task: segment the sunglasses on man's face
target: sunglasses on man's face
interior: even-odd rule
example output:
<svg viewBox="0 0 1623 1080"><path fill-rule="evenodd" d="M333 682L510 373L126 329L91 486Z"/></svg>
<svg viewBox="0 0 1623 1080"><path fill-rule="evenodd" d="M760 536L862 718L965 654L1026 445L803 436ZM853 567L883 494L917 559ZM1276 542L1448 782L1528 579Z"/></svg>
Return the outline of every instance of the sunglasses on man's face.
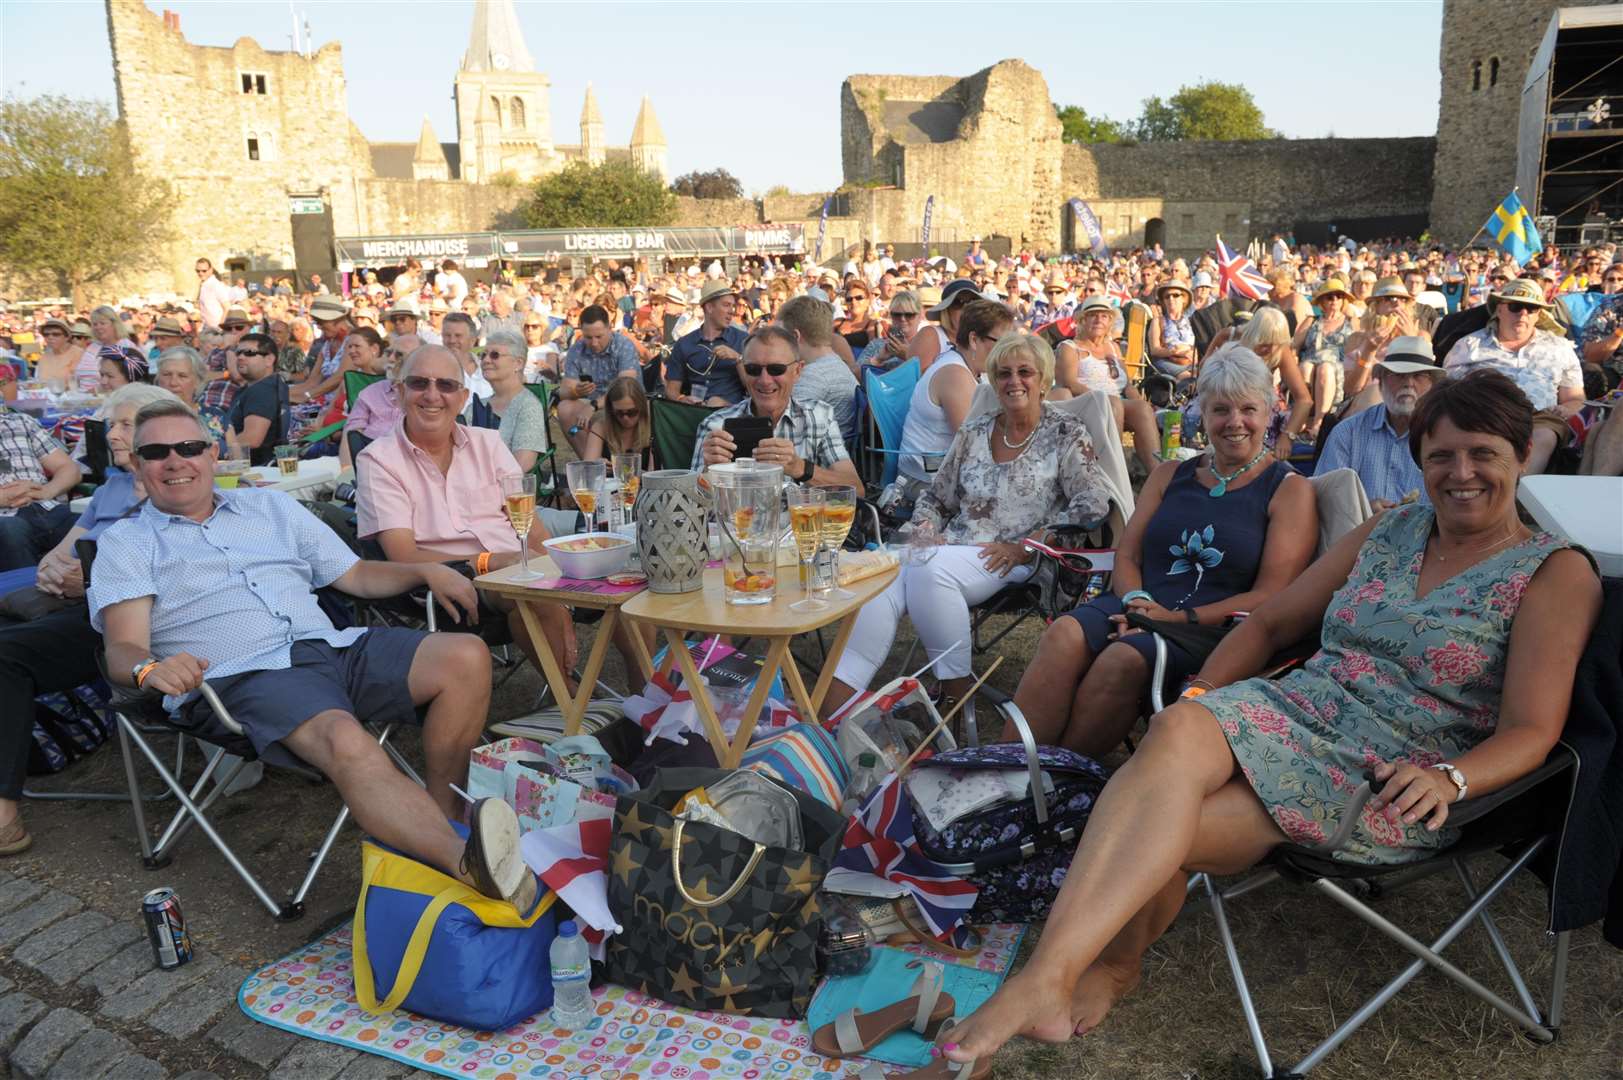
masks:
<svg viewBox="0 0 1623 1080"><path fill-rule="evenodd" d="M187 440L176 443L154 443L141 445L135 449L136 455L144 461L156 463L166 460L174 451L184 458L195 458L206 452L211 443L204 440Z"/></svg>
<svg viewBox="0 0 1623 1080"><path fill-rule="evenodd" d="M463 384L457 380L441 378L432 378L420 376L408 376L402 381L406 388L415 393L426 393L431 386L435 388L443 395L449 396L460 392L463 388Z"/></svg>
<svg viewBox="0 0 1623 1080"><path fill-rule="evenodd" d="M789 369L790 365L777 363L761 364L751 364L747 363L743 365L743 369L750 378L758 378L764 373L773 377L781 377L786 374Z"/></svg>
<svg viewBox="0 0 1623 1080"><path fill-rule="evenodd" d="M538 330L543 329L544 324L538 323L524 323L524 329L529 330Z"/></svg>
<svg viewBox="0 0 1623 1080"><path fill-rule="evenodd" d="M1537 305L1515 302L1510 302L1505 305L1509 311L1516 314L1524 314L1541 310Z"/></svg>
<svg viewBox="0 0 1623 1080"><path fill-rule="evenodd" d="M261 350L250 350L238 349L235 354L239 359L244 357L257 356L266 357L274 354Z"/></svg>

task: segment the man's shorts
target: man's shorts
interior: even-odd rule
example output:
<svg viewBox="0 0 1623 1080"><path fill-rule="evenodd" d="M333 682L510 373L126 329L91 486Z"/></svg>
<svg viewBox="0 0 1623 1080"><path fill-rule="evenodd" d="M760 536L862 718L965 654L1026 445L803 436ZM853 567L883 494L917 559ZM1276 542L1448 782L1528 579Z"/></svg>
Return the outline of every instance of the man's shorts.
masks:
<svg viewBox="0 0 1623 1080"><path fill-rule="evenodd" d="M209 680L209 684L264 761L278 765L303 764L280 742L315 715L334 710L346 712L363 721L381 724L418 722L407 679L416 652L428 633L400 627L371 628L348 647L336 648L316 638L293 643L289 668L254 671ZM202 701L189 707L188 720L200 725L213 711Z"/></svg>
<svg viewBox="0 0 1623 1080"><path fill-rule="evenodd" d="M1573 443L1581 426L1575 428L1572 419L1554 410L1540 410L1535 412L1532 419L1534 431L1543 428L1550 431L1555 437L1557 447L1563 447Z"/></svg>

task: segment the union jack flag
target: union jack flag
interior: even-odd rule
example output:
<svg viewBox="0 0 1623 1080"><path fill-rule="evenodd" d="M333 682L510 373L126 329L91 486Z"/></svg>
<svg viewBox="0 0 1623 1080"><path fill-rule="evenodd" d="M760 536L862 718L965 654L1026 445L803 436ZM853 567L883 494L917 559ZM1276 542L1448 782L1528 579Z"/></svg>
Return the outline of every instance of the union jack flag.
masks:
<svg viewBox="0 0 1623 1080"><path fill-rule="evenodd" d="M1107 287L1106 296L1119 308L1134 299L1130 290L1124 285L1116 281L1112 280Z"/></svg>
<svg viewBox="0 0 1623 1080"><path fill-rule="evenodd" d="M1218 234L1216 238L1216 255L1218 270L1220 294L1226 296L1238 295L1248 299L1260 301L1268 294L1271 288L1270 284L1259 272L1249 256L1229 250Z"/></svg>
<svg viewBox="0 0 1623 1080"><path fill-rule="evenodd" d="M904 781L892 773L867 800L859 814L849 823L841 851L835 857L834 866L877 876L904 887L914 899L931 932L941 939L957 928L974 903L979 890L969 881L946 873L942 867L922 854L915 836L912 806L903 789Z"/></svg>

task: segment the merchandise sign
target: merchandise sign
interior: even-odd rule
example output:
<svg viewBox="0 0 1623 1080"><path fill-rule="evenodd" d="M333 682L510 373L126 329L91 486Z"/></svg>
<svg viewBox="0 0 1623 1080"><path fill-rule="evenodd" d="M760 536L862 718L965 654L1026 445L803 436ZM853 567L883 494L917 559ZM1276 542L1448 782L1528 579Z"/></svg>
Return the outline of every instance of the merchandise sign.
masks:
<svg viewBox="0 0 1623 1080"><path fill-rule="evenodd" d="M339 261L362 265L379 266L403 263L409 258L438 262L447 258L462 262L475 258L487 260L497 256L495 233L470 233L462 234L381 237L337 237L335 241Z"/></svg>

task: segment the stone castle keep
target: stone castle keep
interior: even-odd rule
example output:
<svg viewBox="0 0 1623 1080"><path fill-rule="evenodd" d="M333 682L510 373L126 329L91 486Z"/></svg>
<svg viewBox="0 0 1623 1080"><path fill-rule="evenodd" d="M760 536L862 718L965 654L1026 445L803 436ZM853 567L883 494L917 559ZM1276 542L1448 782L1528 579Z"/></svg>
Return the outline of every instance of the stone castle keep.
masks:
<svg viewBox="0 0 1623 1080"><path fill-rule="evenodd" d="M978 233L992 249L1028 247L1048 254L1078 248L1067 200L1087 200L1113 247L1158 241L1177 253L1208 249L1216 232L1235 245L1279 231L1318 241L1334 228L1360 237L1430 232L1444 242L1464 243L1513 183L1520 88L1553 0L1444 0L1440 119L1437 137L1066 145L1042 74L1019 60L1006 60L968 76L852 75L840 87L842 186L829 201L824 262L865 240L917 243L927 200L934 197L930 247L955 256ZM178 17L151 11L142 0L107 0L120 114L128 122L139 166L172 182L180 197L177 243L162 272L130 284L158 290L194 290L193 259L202 254L233 270L329 269L332 257L312 237L457 233L512 227L528 181L577 161L626 160L668 179L666 142L646 96L625 146L610 146L592 87L585 88L578 144L553 143L549 77L535 69L510 0L474 0L470 41L454 78L457 140L441 144L426 119L416 143L370 143L349 118L341 46L330 42L310 55L264 49L247 37L226 48L193 45L181 35ZM679 200L679 225L805 224L808 248L816 237L827 191L736 200ZM317 210L331 218L324 233L309 226Z"/></svg>

